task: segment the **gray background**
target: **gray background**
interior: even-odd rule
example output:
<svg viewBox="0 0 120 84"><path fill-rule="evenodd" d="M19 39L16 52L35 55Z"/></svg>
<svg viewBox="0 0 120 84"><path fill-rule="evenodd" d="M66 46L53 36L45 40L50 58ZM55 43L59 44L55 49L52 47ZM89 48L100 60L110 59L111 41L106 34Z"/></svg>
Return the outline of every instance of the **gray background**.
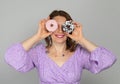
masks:
<svg viewBox="0 0 120 84"><path fill-rule="evenodd" d="M81 84L120 84L120 67L119 63L120 57L119 58L120 52L119 44L120 42L120 33L119 35L120 29L120 4L119 6L120 0L0 0L0 84L38 84L38 76L35 68L31 71L26 73L21 73L17 71L16 71L5 63L4 58L5 50L12 44L18 42L20 42L35 34L38 28L38 23L41 19L45 18L55 9L62 9L66 11L71 15L74 20L79 22L83 24L83 30L84 34L88 39L97 44L105 47L112 51L117 57L117 62L110 68L98 74L92 74L86 70L84 70L82 77Z"/></svg>

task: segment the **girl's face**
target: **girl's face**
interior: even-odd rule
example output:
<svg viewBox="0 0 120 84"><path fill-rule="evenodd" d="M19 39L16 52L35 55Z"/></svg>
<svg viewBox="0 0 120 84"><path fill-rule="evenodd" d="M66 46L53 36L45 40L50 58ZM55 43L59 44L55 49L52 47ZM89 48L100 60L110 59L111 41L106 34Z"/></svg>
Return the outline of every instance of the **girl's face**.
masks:
<svg viewBox="0 0 120 84"><path fill-rule="evenodd" d="M55 21L56 19L56 21L58 25L58 27L56 31L54 32L53 33L51 36L53 42L56 43L66 43L67 36L66 35L63 31L62 28L62 24L64 24L66 20L66 18L62 16L57 16L53 18Z"/></svg>

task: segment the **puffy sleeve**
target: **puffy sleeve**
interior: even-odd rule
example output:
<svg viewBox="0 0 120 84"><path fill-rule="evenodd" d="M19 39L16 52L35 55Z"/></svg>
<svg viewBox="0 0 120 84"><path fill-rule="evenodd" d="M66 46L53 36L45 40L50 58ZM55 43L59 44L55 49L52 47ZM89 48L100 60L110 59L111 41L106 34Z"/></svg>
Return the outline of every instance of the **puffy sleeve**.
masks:
<svg viewBox="0 0 120 84"><path fill-rule="evenodd" d="M93 51L92 52L88 52L86 49L82 48L80 49L83 62L83 68L88 70L93 73L95 73L95 74L100 72L110 67L115 63L116 59L116 58L112 53L112 52L107 49L103 47L99 47L97 48Z"/></svg>
<svg viewBox="0 0 120 84"><path fill-rule="evenodd" d="M24 72L30 71L32 69L36 66L36 68L38 63L37 62L37 47L32 48L28 51L25 51L21 43L17 43L15 44L14 44L7 49L5 53L5 59L6 63L10 65L12 67L16 69L17 71Z"/></svg>

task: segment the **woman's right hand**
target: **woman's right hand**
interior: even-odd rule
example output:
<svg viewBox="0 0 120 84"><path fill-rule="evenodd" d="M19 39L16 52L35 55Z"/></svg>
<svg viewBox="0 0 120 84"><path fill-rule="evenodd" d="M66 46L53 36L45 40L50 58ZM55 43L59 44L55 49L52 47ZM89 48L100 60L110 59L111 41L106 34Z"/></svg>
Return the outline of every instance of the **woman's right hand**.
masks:
<svg viewBox="0 0 120 84"><path fill-rule="evenodd" d="M47 20L43 19L44 20L41 20L39 24L39 28L36 34L31 37L28 39L22 42L22 44L25 50L28 51L33 45L37 43L41 40L45 38L51 34L53 33L47 31L45 27L45 24Z"/></svg>
<svg viewBox="0 0 120 84"><path fill-rule="evenodd" d="M46 29L45 24L47 20L48 19L44 19L40 21L39 24L39 28L37 32L37 34L36 34L39 39L40 40L41 40L52 34L52 32L48 32Z"/></svg>

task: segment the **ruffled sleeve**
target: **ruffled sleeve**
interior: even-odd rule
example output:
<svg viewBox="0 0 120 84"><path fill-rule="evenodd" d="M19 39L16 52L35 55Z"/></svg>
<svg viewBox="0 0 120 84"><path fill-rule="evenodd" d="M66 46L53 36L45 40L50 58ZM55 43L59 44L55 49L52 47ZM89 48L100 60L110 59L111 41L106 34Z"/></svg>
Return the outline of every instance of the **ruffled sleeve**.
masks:
<svg viewBox="0 0 120 84"><path fill-rule="evenodd" d="M14 44L10 47L8 48L5 54L5 59L6 63L7 63L12 67L21 72L25 72L29 71L35 67L35 65L36 67L38 63L37 62L37 48L35 47L36 48L32 48L28 51L25 51L21 43L18 43Z"/></svg>
<svg viewBox="0 0 120 84"><path fill-rule="evenodd" d="M83 67L93 73L98 73L110 67L115 63L116 59L116 58L112 53L112 52L107 49L103 47L99 47L97 48L93 51L92 52L88 52L86 49L82 48L81 49L82 60L85 61L83 63Z"/></svg>

